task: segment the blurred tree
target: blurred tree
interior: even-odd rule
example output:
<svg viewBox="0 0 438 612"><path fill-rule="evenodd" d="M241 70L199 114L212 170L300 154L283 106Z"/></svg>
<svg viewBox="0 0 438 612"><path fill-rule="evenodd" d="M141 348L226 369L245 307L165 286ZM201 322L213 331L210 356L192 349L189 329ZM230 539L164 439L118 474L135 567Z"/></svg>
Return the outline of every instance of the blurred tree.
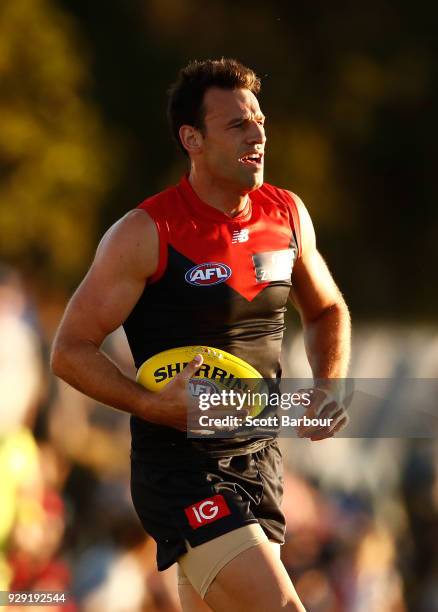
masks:
<svg viewBox="0 0 438 612"><path fill-rule="evenodd" d="M0 258L8 259L42 280L62 285L76 281L78 271L86 265L95 246L97 213L107 189L110 172L114 172L115 155L110 151L115 147L103 130L96 110L86 94L90 84L85 53L71 19L49 0L15 0L0 3L0 71L2 86L0 105L0 169L2 180L0 184Z"/></svg>
<svg viewBox="0 0 438 612"><path fill-rule="evenodd" d="M435 317L436 284L430 284L436 252L434 233L438 220L433 173L436 140L431 139L427 128L434 124L432 104L437 92L435 23L438 10L434 5L422 10L406 2L386 3L376 0L363 3L333 2L294 3L277 0L267 3L260 0L184 0L110 0L104 4L75 0L57 0L81 23L82 31L93 51L93 72L96 95L106 123L123 135L127 163L123 166L120 177L101 211L101 230L144 197L176 181L187 166L171 143L165 120L166 88L187 60L230 55L253 67L263 78L261 100L267 121L268 147L265 179L298 192L308 205L317 229L319 244L357 316L379 318Z"/></svg>
<svg viewBox="0 0 438 612"><path fill-rule="evenodd" d="M166 88L189 59L226 56L236 57L255 69L262 78L261 104L267 118L266 180L297 192L308 205L316 226L320 248L327 259L356 316L371 318L434 318L438 286L433 282L437 223L435 164L437 140L431 137L437 93L437 45L435 27L438 5L419 8L405 1L395 3L370 0L366 3L326 2L300 3L254 0L108 0L104 3L81 0L55 0L20 0L0 7L0 69L8 91L0 108L0 120L6 126L0 138L0 158L5 179L0 190L0 221L8 240L0 244L0 253L36 264L57 277L60 284L83 273L92 246L110 224L144 198L178 179L188 166L171 141L165 118Z"/></svg>

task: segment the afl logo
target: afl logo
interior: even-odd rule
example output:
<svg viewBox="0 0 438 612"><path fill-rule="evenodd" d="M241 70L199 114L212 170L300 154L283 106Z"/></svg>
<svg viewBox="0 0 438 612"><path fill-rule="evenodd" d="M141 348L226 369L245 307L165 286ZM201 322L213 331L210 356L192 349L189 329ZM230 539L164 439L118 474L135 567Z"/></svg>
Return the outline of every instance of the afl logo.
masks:
<svg viewBox="0 0 438 612"><path fill-rule="evenodd" d="M218 393L219 389L213 382L205 378L193 378L189 380L188 387L190 392L193 397L197 397L202 394Z"/></svg>
<svg viewBox="0 0 438 612"><path fill-rule="evenodd" d="M192 285L202 286L215 285L226 281L232 275L232 271L230 267L222 263L210 262L197 265L188 270L185 275L185 280Z"/></svg>

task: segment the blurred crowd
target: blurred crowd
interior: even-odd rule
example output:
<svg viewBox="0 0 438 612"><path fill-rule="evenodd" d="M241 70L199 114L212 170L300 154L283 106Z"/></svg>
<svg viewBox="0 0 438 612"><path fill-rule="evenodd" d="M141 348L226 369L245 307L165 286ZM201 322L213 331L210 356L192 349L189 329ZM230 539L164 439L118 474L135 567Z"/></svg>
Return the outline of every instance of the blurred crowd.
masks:
<svg viewBox="0 0 438 612"><path fill-rule="evenodd" d="M53 378L47 369L50 339L41 328L37 310L32 303L20 277L14 269L0 265L0 590L45 590L69 593L64 606L45 606L45 610L100 612L132 612L179 611L174 568L159 574L155 568L155 544L143 531L131 505L129 485L129 420L126 414L101 406ZM282 440L285 468L284 510L287 518L287 538L281 555L308 612L438 612L438 446L436 440L339 438L313 444L306 440L292 439ZM103 347L127 375L135 375L123 333L115 332Z"/></svg>

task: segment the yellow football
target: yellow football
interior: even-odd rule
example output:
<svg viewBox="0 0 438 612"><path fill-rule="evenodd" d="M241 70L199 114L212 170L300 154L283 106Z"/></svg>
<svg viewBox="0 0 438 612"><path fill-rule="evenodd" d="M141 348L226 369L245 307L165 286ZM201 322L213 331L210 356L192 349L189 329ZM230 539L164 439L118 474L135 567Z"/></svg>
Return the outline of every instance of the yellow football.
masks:
<svg viewBox="0 0 438 612"><path fill-rule="evenodd" d="M174 348L159 353L146 360L140 367L137 373L137 381L147 389L154 392L161 390L174 376L181 372L188 363L198 354L203 355L203 363L194 377L190 379L188 387L191 394L196 397L202 394L221 393L222 390L233 391L247 398L244 407L249 410L250 416L257 416L264 408L267 402L267 394L262 376L256 369L242 359L223 350L207 346L194 345Z"/></svg>

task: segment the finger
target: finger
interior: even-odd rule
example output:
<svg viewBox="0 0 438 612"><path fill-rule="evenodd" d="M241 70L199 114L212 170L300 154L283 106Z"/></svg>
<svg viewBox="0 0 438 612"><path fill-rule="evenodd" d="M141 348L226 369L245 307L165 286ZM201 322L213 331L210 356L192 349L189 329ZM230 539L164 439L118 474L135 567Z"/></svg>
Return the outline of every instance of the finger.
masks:
<svg viewBox="0 0 438 612"><path fill-rule="evenodd" d="M312 407L316 410L321 402L323 402L325 398L325 393L318 389L312 388L300 388L297 392L301 397L305 395L308 397L308 401L306 404L306 410L312 409Z"/></svg>
<svg viewBox="0 0 438 612"><path fill-rule="evenodd" d="M193 360L176 376L186 382L192 378L195 374L203 362L203 358L201 354L197 354L193 359Z"/></svg>
<svg viewBox="0 0 438 612"><path fill-rule="evenodd" d="M309 436L309 434L318 433L321 431L327 431L331 430L344 410L343 405L339 403L329 391L317 388L312 395L311 403L303 416L305 416L310 419L318 419L319 421L323 421L327 419L331 419L330 426L314 424L316 425L300 425L297 430L304 436Z"/></svg>
<svg viewBox="0 0 438 612"><path fill-rule="evenodd" d="M334 432L329 432L329 433L317 435L318 436L311 436L310 439L312 441L320 441L326 439L332 438L334 436Z"/></svg>
<svg viewBox="0 0 438 612"><path fill-rule="evenodd" d="M334 429L334 433L335 433L343 429L349 424L350 420L350 418L348 414L346 413L345 412L343 417L335 427Z"/></svg>
<svg viewBox="0 0 438 612"><path fill-rule="evenodd" d="M342 407L338 408L337 412L333 413L329 416L322 417L322 416L317 417L320 422L320 425L308 426L307 427L303 425L297 429L299 437L308 437L319 436L321 435L326 436L332 432L336 432L338 430L336 428L340 422L344 419L345 413ZM327 423L328 419L331 422ZM326 424L323 422L326 421Z"/></svg>
<svg viewBox="0 0 438 612"><path fill-rule="evenodd" d="M331 422L330 425L324 424L320 424L310 425L306 426L302 425L297 428L298 436L301 437L309 437L318 435L323 434L330 433L334 426Z"/></svg>
<svg viewBox="0 0 438 612"><path fill-rule="evenodd" d="M319 418L331 416L330 411L334 409L340 403L335 396L330 390L316 387L306 391L310 394L310 404L306 410L312 410L311 417L315 416ZM302 392L303 390L298 391Z"/></svg>
<svg viewBox="0 0 438 612"><path fill-rule="evenodd" d="M332 394L328 392L324 391L321 392L325 394L325 396L323 396L318 407L316 411L317 417L318 415L319 418L323 411L325 411L327 407L335 405L337 405L337 402Z"/></svg>
<svg viewBox="0 0 438 612"><path fill-rule="evenodd" d="M318 414L317 418L322 420L323 419L332 419L332 422L336 421L339 416L344 413L344 408L336 403L332 402L329 404L325 405L323 410Z"/></svg>
<svg viewBox="0 0 438 612"><path fill-rule="evenodd" d="M306 411L302 418L301 422L296 428L299 437L309 437L317 433L326 428L321 426L320 422L320 418L316 416L315 409L311 405ZM308 423L303 422L306 418ZM309 421L314 421L314 420L318 421L312 423Z"/></svg>
<svg viewBox="0 0 438 612"><path fill-rule="evenodd" d="M342 429L348 424L349 420L349 416L344 413L344 414L337 424L333 427L331 427L329 431L317 433L313 435L309 438L313 441L317 441L333 437L336 433Z"/></svg>

